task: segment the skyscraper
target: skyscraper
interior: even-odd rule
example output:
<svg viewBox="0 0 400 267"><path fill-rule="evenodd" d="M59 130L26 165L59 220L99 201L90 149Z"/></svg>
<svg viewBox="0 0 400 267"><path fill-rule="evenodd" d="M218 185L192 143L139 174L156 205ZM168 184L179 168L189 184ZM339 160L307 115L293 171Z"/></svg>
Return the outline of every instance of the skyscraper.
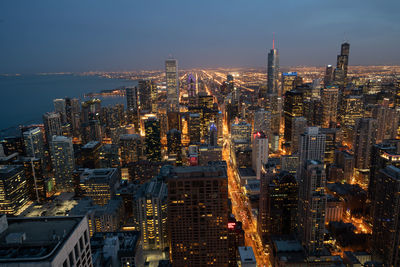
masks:
<svg viewBox="0 0 400 267"><path fill-rule="evenodd" d="M282 73L282 86L281 84L282 90L281 92L283 96L287 91L289 91L295 89L296 86L297 72L285 72L287 73Z"/></svg>
<svg viewBox="0 0 400 267"><path fill-rule="evenodd" d="M342 89L346 86L347 82L348 63L349 59L349 54L350 44L346 42L341 45L341 54L337 56L337 66L334 72L334 80L335 84L339 86Z"/></svg>
<svg viewBox="0 0 400 267"><path fill-rule="evenodd" d="M205 266L213 264L214 266L228 267L228 235L227 231L228 221L228 182L225 170L219 167L203 166L196 166L194 167L176 167L171 176L167 178L168 188L168 217L170 258L173 266Z"/></svg>
<svg viewBox="0 0 400 267"><path fill-rule="evenodd" d="M321 101L322 103L322 127L325 128L329 128L331 124L336 124L337 122L338 99L339 95L339 88L335 86L329 86L327 87L322 89Z"/></svg>
<svg viewBox="0 0 400 267"><path fill-rule="evenodd" d="M299 236L308 253L315 256L320 255L324 248L323 246L325 226L325 220L326 204L327 200L324 189L326 181L325 178L325 170L322 162L317 160L307 160L302 167L301 178L299 182L299 201L298 212L299 210L298 222Z"/></svg>
<svg viewBox="0 0 400 267"><path fill-rule="evenodd" d="M273 39L273 46L268 55L267 76L268 74L267 81L267 93L270 94L274 94L279 95L278 88L279 67L279 58L277 49L275 49L275 42Z"/></svg>
<svg viewBox="0 0 400 267"><path fill-rule="evenodd" d="M259 109L261 110L257 110L254 114L253 128L253 132L261 132L261 131L265 133L267 137L271 139L271 133L272 135L271 128L271 112L263 109Z"/></svg>
<svg viewBox="0 0 400 267"><path fill-rule="evenodd" d="M100 123L101 105L101 99L92 99L82 103L82 112L81 116L82 116L81 122L82 136L84 143L91 141L102 141L102 131Z"/></svg>
<svg viewBox="0 0 400 267"><path fill-rule="evenodd" d="M23 135L25 147L25 151L27 156L30 157L38 158L43 160L44 158L44 146L43 135L40 129L41 128L33 128L29 130L24 132Z"/></svg>
<svg viewBox="0 0 400 267"><path fill-rule="evenodd" d="M62 191L73 192L73 181L72 176L74 169L75 165L74 158L74 152L72 143L72 139L67 137L61 136L53 136L50 145L50 149L52 164L54 170L54 174L57 188Z"/></svg>
<svg viewBox="0 0 400 267"><path fill-rule="evenodd" d="M354 135L354 140L353 144L355 168L360 169L369 169L371 162L370 158L371 154L371 148L375 143L376 139L377 127L377 123L375 119L369 118L361 118L356 120Z"/></svg>
<svg viewBox="0 0 400 267"><path fill-rule="evenodd" d="M138 82L139 100L140 110L142 110L151 111L152 107L151 96L154 87L156 86L153 81L149 80L141 80Z"/></svg>
<svg viewBox="0 0 400 267"><path fill-rule="evenodd" d="M136 162L143 159L144 149L143 142L141 136L137 134L125 134L120 136L119 143L119 152L121 165L122 167L126 167L129 163Z"/></svg>
<svg viewBox="0 0 400 267"><path fill-rule="evenodd" d="M23 167L19 165L0 165L0 190L1 194L0 203L0 213L5 214L14 214L18 212L27 202L29 198L27 183Z"/></svg>
<svg viewBox="0 0 400 267"><path fill-rule="evenodd" d="M324 79L324 83L325 87L332 85L334 72L332 65L327 65L326 68Z"/></svg>
<svg viewBox="0 0 400 267"><path fill-rule="evenodd" d="M131 109L136 111L138 107L138 98L137 87L128 87L130 88L126 88L126 92L127 106L128 109Z"/></svg>
<svg viewBox="0 0 400 267"><path fill-rule="evenodd" d="M168 245L167 222L167 186L162 180L156 177L149 182L143 185L136 194L134 207L137 226L140 230L143 247L144 250L164 250Z"/></svg>
<svg viewBox="0 0 400 267"><path fill-rule="evenodd" d="M191 72L188 76L187 80L188 86L188 101L189 106L196 106L197 104L197 83L196 78Z"/></svg>
<svg viewBox="0 0 400 267"><path fill-rule="evenodd" d="M292 126L293 118L303 116L303 93L297 90L290 90L292 91L288 91L285 93L284 114L284 119L285 125L284 134L285 142L290 144L292 140L291 141L292 135L292 130L293 132Z"/></svg>
<svg viewBox="0 0 400 267"><path fill-rule="evenodd" d="M66 104L66 103L65 99L54 99L53 102L54 106L54 110L55 112L60 114L61 118L61 121L64 125L67 121Z"/></svg>
<svg viewBox="0 0 400 267"><path fill-rule="evenodd" d="M173 109L177 109L177 108L179 104L179 84L178 65L178 61L175 59L167 59L165 62L166 81L167 93L167 101L169 105Z"/></svg>
<svg viewBox="0 0 400 267"><path fill-rule="evenodd" d="M326 142L326 135L322 133L319 127L308 127L305 133L301 134L300 139L299 162L299 166L298 179L302 177L301 172L305 169L304 165L310 160L318 161L323 163L324 158Z"/></svg>
<svg viewBox="0 0 400 267"><path fill-rule="evenodd" d="M399 246L400 238L400 209L400 169L391 165L379 171L378 175L380 178L376 184L376 195L374 201L372 202L374 211L373 218L372 245L372 253L375 260L379 260L384 262L386 266L400 266L400 250Z"/></svg>
<svg viewBox="0 0 400 267"><path fill-rule="evenodd" d="M190 142L190 143L194 144L196 143L200 143L201 137L201 121L200 114L196 113L191 113L189 114L188 123L188 131Z"/></svg>
<svg viewBox="0 0 400 267"><path fill-rule="evenodd" d="M145 134L145 153L147 157L148 160L153 161L161 161L161 145L160 126L160 122L157 118L157 117L152 116L154 117L147 117L144 122Z"/></svg>
<svg viewBox="0 0 400 267"><path fill-rule="evenodd" d="M61 117L59 113L52 112L48 112L43 115L43 117L44 127L46 136L46 140L48 144L52 141L52 138L55 134L55 136L59 136L62 134L61 123Z"/></svg>
<svg viewBox="0 0 400 267"><path fill-rule="evenodd" d="M252 167L256 174L257 179L260 179L262 166L266 164L268 160L268 139L266 135L262 132L258 132L253 134L252 143Z"/></svg>
<svg viewBox="0 0 400 267"><path fill-rule="evenodd" d="M171 129L171 130L167 132L167 140L168 154L171 155L177 155L181 153L182 153L181 133L181 132L176 129Z"/></svg>

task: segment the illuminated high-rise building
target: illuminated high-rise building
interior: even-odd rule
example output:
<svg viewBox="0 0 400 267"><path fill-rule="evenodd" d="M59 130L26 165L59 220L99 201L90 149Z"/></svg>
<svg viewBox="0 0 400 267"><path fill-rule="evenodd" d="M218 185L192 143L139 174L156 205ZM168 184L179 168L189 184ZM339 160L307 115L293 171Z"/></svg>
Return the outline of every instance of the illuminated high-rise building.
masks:
<svg viewBox="0 0 400 267"><path fill-rule="evenodd" d="M350 44L348 43L343 43L341 46L341 54L337 56L337 66L334 72L334 80L335 84L339 86L341 89L345 87L347 83L347 76L348 68L349 54Z"/></svg>
<svg viewBox="0 0 400 267"><path fill-rule="evenodd" d="M77 159L77 165L82 168L89 168L93 169L96 168L100 168L100 153L102 148L102 144L98 141L91 141L87 143L80 149L79 157Z"/></svg>
<svg viewBox="0 0 400 267"><path fill-rule="evenodd" d="M266 164L268 161L268 139L264 132L257 132L253 134L252 143L252 167L256 174L257 179L260 179L262 166Z"/></svg>
<svg viewBox="0 0 400 267"><path fill-rule="evenodd" d="M333 77L334 73L334 70L332 66L333 65L327 65L326 68L324 79L324 83L325 87L332 85L333 80L334 76Z"/></svg>
<svg viewBox="0 0 400 267"><path fill-rule="evenodd" d="M251 140L251 134L252 128L251 124L250 124L245 121L241 121L237 123L233 123L231 127L231 137L233 142L236 143L243 143L250 144Z"/></svg>
<svg viewBox="0 0 400 267"><path fill-rule="evenodd" d="M281 94L283 95L288 91L294 90L296 86L297 72L285 72L287 73L282 73L282 80L281 85L282 89Z"/></svg>
<svg viewBox="0 0 400 267"><path fill-rule="evenodd" d="M126 89L127 108L127 109L131 109L136 111L137 110L139 105L138 104L138 91L137 87L130 87Z"/></svg>
<svg viewBox="0 0 400 267"><path fill-rule="evenodd" d="M321 128L317 127L308 127L305 132L306 133L301 134L300 138L299 161L299 169L297 178L301 177L301 173L304 169L304 165L307 161L312 160L316 161L323 162L325 154L326 139L326 135L322 133Z"/></svg>
<svg viewBox="0 0 400 267"><path fill-rule="evenodd" d="M114 197L117 189L120 183L120 176L118 168L106 168L104 169L77 169L74 173L74 180L78 187L78 196L83 197L87 197L93 200L93 204L94 203L98 205L104 206L108 203L110 199Z"/></svg>
<svg viewBox="0 0 400 267"><path fill-rule="evenodd" d="M229 255L228 248L228 183L226 173L223 168L211 166L196 166L192 167L178 167L174 168L173 173L167 178L168 188L168 218L170 258L173 266L206 266L212 264L216 266L228 267L228 259Z"/></svg>
<svg viewBox="0 0 400 267"><path fill-rule="evenodd" d="M199 143L201 139L201 121L200 114L196 113L190 113L188 117L188 133L190 141L191 144Z"/></svg>
<svg viewBox="0 0 400 267"><path fill-rule="evenodd" d="M188 76L187 80L188 88L188 94L189 106L197 106L197 83L196 78L191 72Z"/></svg>
<svg viewBox="0 0 400 267"><path fill-rule="evenodd" d="M208 143L212 146L217 146L218 144L218 130L216 124L213 122L211 122L209 128L209 138Z"/></svg>
<svg viewBox="0 0 400 267"><path fill-rule="evenodd" d="M25 174L28 191L29 199L33 201L37 201L39 203L44 202L46 198L46 193L45 178L43 174L42 160L38 158L26 157L20 157L17 164L23 164L24 168L24 174Z"/></svg>
<svg viewBox="0 0 400 267"><path fill-rule="evenodd" d="M79 131L80 125L80 119L81 105L79 99L75 98L66 98L65 100L66 106L66 110L67 122L70 126L73 134L75 136L77 136Z"/></svg>
<svg viewBox="0 0 400 267"><path fill-rule="evenodd" d="M317 160L308 160L302 165L302 169L299 184L298 228L299 236L309 255L313 255L315 256L320 255L324 248L323 242L324 240L326 203L327 199L325 192L325 186L326 182L324 166L322 162Z"/></svg>
<svg viewBox="0 0 400 267"><path fill-rule="evenodd" d="M342 99L342 103L340 112L339 117L341 126L345 128L347 128L343 130L351 129L355 124L356 119L362 118L364 116L364 112L363 101L362 96L356 95L350 95L343 98Z"/></svg>
<svg viewBox="0 0 400 267"><path fill-rule="evenodd" d="M23 133L23 137L25 146L25 151L27 156L42 159L44 159L44 144L43 135L40 129L41 128L33 128Z"/></svg>
<svg viewBox="0 0 400 267"><path fill-rule="evenodd" d="M102 141L102 131L100 123L101 105L101 99L92 99L82 103L81 108L82 106L81 115L81 119L82 125L81 123L82 137L84 143L91 141Z"/></svg>
<svg viewBox="0 0 400 267"><path fill-rule="evenodd" d="M60 114L61 118L61 121L63 124L67 123L66 103L65 99L54 99L53 102L54 106L54 110L55 112Z"/></svg>
<svg viewBox="0 0 400 267"><path fill-rule="evenodd" d="M284 130L284 136L286 143L291 143L292 133L293 130L292 123L294 117L299 117L303 116L303 93L297 90L292 90L285 93L284 114L285 129Z"/></svg>
<svg viewBox="0 0 400 267"><path fill-rule="evenodd" d="M291 135L291 141L289 149L289 151L292 155L298 152L299 152L300 146L300 138L301 134L303 134L307 128L307 120L306 118L302 116L298 117L297 116L292 118L291 128L292 126Z"/></svg>
<svg viewBox="0 0 400 267"><path fill-rule="evenodd" d="M126 166L130 163L145 159L143 157L144 150L143 147L143 142L141 136L137 134L124 134L120 136L119 143L119 150L120 160L121 166L125 167Z"/></svg>
<svg viewBox="0 0 400 267"><path fill-rule="evenodd" d="M149 80L139 80L138 85L138 90L139 102L140 110L151 111L152 107L151 95L153 90L154 90L153 87L157 87L156 86L153 81Z"/></svg>
<svg viewBox="0 0 400 267"><path fill-rule="evenodd" d="M377 123L375 119L369 118L361 118L356 120L355 126L353 147L354 153L354 163L355 161L354 167L358 169L369 169L371 162L371 148L375 143L376 139L377 127Z"/></svg>
<svg viewBox="0 0 400 267"><path fill-rule="evenodd" d="M268 55L267 76L268 74L267 81L267 93L270 94L274 94L279 95L278 85L279 71L279 58L277 49L275 49L275 42L273 39L273 46Z"/></svg>
<svg viewBox="0 0 400 267"><path fill-rule="evenodd" d="M372 246L372 251L373 259L381 261L386 265L383 266L400 266L400 250L399 246L400 238L400 218L399 214L400 200L400 169L391 165L381 169L378 173L379 180L378 178L376 185L376 196L372 203L374 212L373 217Z"/></svg>
<svg viewBox="0 0 400 267"><path fill-rule="evenodd" d="M181 133L181 132L176 129L171 129L167 134L167 140L168 154L171 155L177 155L181 153L182 153Z"/></svg>
<svg viewBox="0 0 400 267"><path fill-rule="evenodd" d="M52 141L50 144L50 151L53 169L55 178L56 186L59 190L73 192L73 181L72 176L74 169L75 165L74 158L74 152L73 148L72 139L67 137L61 136L53 136Z"/></svg>
<svg viewBox="0 0 400 267"><path fill-rule="evenodd" d="M61 117L59 113L52 112L48 112L43 115L43 117L44 127L46 136L46 140L48 144L52 141L52 138L55 134L55 136L59 136L62 134L61 123Z"/></svg>
<svg viewBox="0 0 400 267"><path fill-rule="evenodd" d="M168 245L167 222L167 187L163 180L156 177L149 182L143 185L138 191L135 196L134 205L134 209L135 219L137 226L140 231L142 244L144 250L164 250Z"/></svg>
<svg viewBox="0 0 400 267"><path fill-rule="evenodd" d="M154 116L149 116L151 117L147 117L144 121L145 137L145 153L148 160L153 161L161 161L161 138L160 133L161 135L160 126L160 121Z"/></svg>
<svg viewBox="0 0 400 267"><path fill-rule="evenodd" d="M253 128L253 132L263 132L268 136L266 137L271 138L271 112L263 109L259 109L261 110L257 110L254 114Z"/></svg>
<svg viewBox="0 0 400 267"><path fill-rule="evenodd" d="M264 174L261 181L262 185L260 188L260 208L257 227L261 237L262 237L263 243L267 244L269 237L276 235L289 235L294 233L296 228L297 220L298 196L298 184L294 176L287 172L282 172L278 173L275 169L275 172L272 171L269 178Z"/></svg>
<svg viewBox="0 0 400 267"><path fill-rule="evenodd" d="M0 199L0 214L8 214L12 215L16 213L28 202L29 198L27 183L23 167L19 165L0 165L0 191L2 196Z"/></svg>
<svg viewBox="0 0 400 267"><path fill-rule="evenodd" d="M399 121L399 111L393 108L389 108L389 99L384 99L382 104L374 108L372 114L373 118L375 118L377 122L377 132L376 141L377 143L381 142L386 139L396 139Z"/></svg>
<svg viewBox="0 0 400 267"><path fill-rule="evenodd" d="M167 101L169 105L173 110L178 108L179 102L179 84L178 65L178 61L175 59L167 59L165 62L166 81L167 93Z"/></svg>
<svg viewBox="0 0 400 267"><path fill-rule="evenodd" d="M339 88L335 86L329 86L327 87L322 89L321 101L322 105L322 127L325 128L329 128L331 124L336 124L337 122L338 101L339 93Z"/></svg>

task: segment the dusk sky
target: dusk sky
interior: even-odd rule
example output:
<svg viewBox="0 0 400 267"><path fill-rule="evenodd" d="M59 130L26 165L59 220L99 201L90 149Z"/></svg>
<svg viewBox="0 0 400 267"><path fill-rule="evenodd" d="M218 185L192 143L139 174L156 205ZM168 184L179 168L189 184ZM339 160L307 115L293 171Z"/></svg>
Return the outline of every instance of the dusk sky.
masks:
<svg viewBox="0 0 400 267"><path fill-rule="evenodd" d="M280 54L280 61L282 66L336 64L336 59L341 43L346 39L351 43L349 65L367 65L400 64L400 0L337 0L331 1L315 0L277 1L255 0L156 0L70 0L66 1L54 0L1 0L0 5L0 73L23 73L102 70L107 71L138 70L143 69L163 69L164 60L171 54L179 60L180 68L203 67L265 67L267 60L267 51L272 45L272 33L275 32L276 44Z"/></svg>

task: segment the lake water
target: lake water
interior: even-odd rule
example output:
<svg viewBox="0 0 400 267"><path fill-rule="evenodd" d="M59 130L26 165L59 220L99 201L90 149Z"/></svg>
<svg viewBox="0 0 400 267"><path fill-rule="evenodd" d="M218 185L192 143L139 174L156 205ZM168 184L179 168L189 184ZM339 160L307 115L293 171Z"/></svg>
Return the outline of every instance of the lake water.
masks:
<svg viewBox="0 0 400 267"><path fill-rule="evenodd" d="M138 83L132 80L114 79L104 78L96 75L84 76L73 74L51 74L41 75L35 75L7 76L0 76L0 135L6 135L21 124L42 123L42 116L45 112L54 110L53 103L53 99L57 98L74 97L84 100L84 94L92 92L100 92L101 90L114 89L123 86L134 86ZM102 106L112 105L118 103L126 103L124 97L99 97L102 101Z"/></svg>

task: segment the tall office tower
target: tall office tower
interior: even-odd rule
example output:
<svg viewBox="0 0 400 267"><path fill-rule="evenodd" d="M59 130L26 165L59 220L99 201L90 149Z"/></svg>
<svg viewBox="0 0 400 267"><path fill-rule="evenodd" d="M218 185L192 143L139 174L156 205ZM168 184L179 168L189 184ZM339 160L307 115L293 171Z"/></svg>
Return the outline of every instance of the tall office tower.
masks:
<svg viewBox="0 0 400 267"><path fill-rule="evenodd" d="M191 145L192 144L199 143L201 138L201 121L200 114L196 113L191 113L189 114L188 123L188 133Z"/></svg>
<svg viewBox="0 0 400 267"><path fill-rule="evenodd" d="M38 158L26 157L19 157L18 164L22 163L24 167L24 172L26 179L28 191L29 199L33 201L37 201L39 203L44 202L46 198L46 194L45 179L43 173L42 160Z"/></svg>
<svg viewBox="0 0 400 267"><path fill-rule="evenodd" d="M150 95L151 103L151 112L153 113L157 113L158 109L158 86L153 82L151 89Z"/></svg>
<svg viewBox="0 0 400 267"><path fill-rule="evenodd" d="M163 180L156 177L149 182L141 186L135 196L134 204L134 208L138 229L140 229L142 246L144 250L156 250L163 251L168 245L167 222L167 187Z"/></svg>
<svg viewBox="0 0 400 267"><path fill-rule="evenodd" d="M156 86L153 81L149 80L139 80L138 85L138 90L140 110L142 110L151 111L152 108L151 103L152 105L151 98L151 94L153 90L153 86L154 88Z"/></svg>
<svg viewBox="0 0 400 267"><path fill-rule="evenodd" d="M160 121L155 117L147 117L144 122L145 134L145 153L148 160L157 162L162 160L161 159L161 147L160 126Z"/></svg>
<svg viewBox="0 0 400 267"><path fill-rule="evenodd" d="M312 160L323 162L324 158L326 142L326 135L322 133L320 127L308 127L305 133L301 134L300 139L299 162L299 168L300 170L298 174L298 178L302 177L300 172L304 170L304 165L307 161Z"/></svg>
<svg viewBox="0 0 400 267"><path fill-rule="evenodd" d="M261 110L257 110L254 114L253 128L253 132L261 132L261 131L265 133L270 140L272 138L271 125L271 112L263 109L259 109Z"/></svg>
<svg viewBox="0 0 400 267"><path fill-rule="evenodd" d="M248 123L244 121L240 121L240 122L232 124L231 129L231 137L233 142L236 143L245 143L250 144L251 140L251 132L252 128L251 124Z"/></svg>
<svg viewBox="0 0 400 267"><path fill-rule="evenodd" d="M212 109L213 109L214 101L214 99L212 95L208 95L207 93L203 92L202 92L198 94L198 106L203 108Z"/></svg>
<svg viewBox="0 0 400 267"><path fill-rule="evenodd" d="M139 105L138 104L138 91L137 87L130 87L126 89L127 108L127 109L131 109L136 111L137 110Z"/></svg>
<svg viewBox="0 0 400 267"><path fill-rule="evenodd" d="M80 126L80 111L81 105L79 99L75 98L69 99L71 98L66 98L65 101L66 107L66 111L67 123L69 123L71 127L72 133L76 136L79 130Z"/></svg>
<svg viewBox="0 0 400 267"><path fill-rule="evenodd" d="M367 118L361 118L356 120L355 128L354 133L354 139L353 144L355 168L365 170L370 168L371 162L371 148L375 143L376 139L377 127L377 123L375 119Z"/></svg>
<svg viewBox="0 0 400 267"><path fill-rule="evenodd" d="M284 112L284 120L285 124L284 133L284 138L286 142L286 143L290 144L292 140L291 140L293 128L292 130L292 122L294 117L298 117L303 116L303 93L297 90L290 90L292 91L288 91L285 93Z"/></svg>
<svg viewBox="0 0 400 267"><path fill-rule="evenodd" d="M376 197L373 202L374 212L373 218L372 253L374 260L378 260L384 262L386 266L400 266L400 250L399 246L400 238L400 223L399 219L400 207L400 169L391 165L379 171L378 175L380 178L376 185Z"/></svg>
<svg viewBox="0 0 400 267"><path fill-rule="evenodd" d="M299 210L298 222L299 236L309 255L318 256L324 249L323 245L325 226L325 215L327 198L324 189L326 183L324 166L322 162L317 160L307 160L302 167L303 169L299 183L299 201L298 212Z"/></svg>
<svg viewBox="0 0 400 267"><path fill-rule="evenodd" d="M321 128L320 130L322 134L325 134L326 138L325 153L323 162L326 164L333 164L335 161L335 151L342 143L342 132L340 128Z"/></svg>
<svg viewBox="0 0 400 267"><path fill-rule="evenodd" d="M75 165L74 160L74 152L73 148L72 139L67 137L61 136L53 136L52 141L50 144L50 150L53 169L55 178L56 186L59 190L73 192L73 181L72 176L74 169Z"/></svg>
<svg viewBox="0 0 400 267"><path fill-rule="evenodd" d="M298 76L297 77L297 72L285 72L287 73L282 73L282 80L281 85L282 89L281 91L282 95L285 95L286 92L295 89L296 85L295 83Z"/></svg>
<svg viewBox="0 0 400 267"><path fill-rule="evenodd" d="M280 93L278 87L279 67L279 58L277 49L275 49L275 43L273 39L273 46L268 55L267 76L268 74L267 81L267 93L270 94L275 94L281 96L281 91Z"/></svg>
<svg viewBox="0 0 400 267"><path fill-rule="evenodd" d="M27 156L29 157L33 157L41 159L44 159L44 142L43 135L40 129L41 128L33 128L23 133L23 137L25 146L25 151Z"/></svg>
<svg viewBox="0 0 400 267"><path fill-rule="evenodd" d="M80 149L79 157L77 159L77 165L81 168L89 168L93 169L96 168L100 168L100 153L102 149L102 144L98 141L91 141L87 143Z"/></svg>
<svg viewBox="0 0 400 267"><path fill-rule="evenodd" d="M167 59L165 62L166 81L167 93L167 101L169 106L172 107L172 110L176 110L178 108L179 102L179 84L178 65L178 61L175 59Z"/></svg>
<svg viewBox="0 0 400 267"><path fill-rule="evenodd" d="M124 134L120 136L119 141L119 150L120 162L122 167L126 167L129 163L136 162L144 159L144 148L141 136L137 134Z"/></svg>
<svg viewBox="0 0 400 267"><path fill-rule="evenodd" d="M54 99L53 102L54 106L54 110L55 112L60 114L61 118L61 121L63 124L67 123L66 103L65 99Z"/></svg>
<svg viewBox="0 0 400 267"><path fill-rule="evenodd" d="M290 150L286 152L290 152L292 155L299 152L300 146L300 136L306 131L307 127L307 119L304 117L293 117L292 119L291 128L292 126L291 137Z"/></svg>
<svg viewBox="0 0 400 267"><path fill-rule="evenodd" d="M227 237L228 213L228 182L225 170L219 167L209 166L195 166L193 167L176 167L171 176L167 178L168 188L168 218L170 258L173 266L206 266L212 264L216 266L228 267L228 241Z"/></svg>
<svg viewBox="0 0 400 267"><path fill-rule="evenodd" d="M355 124L356 119L362 118L364 116L364 112L363 101L362 96L354 95L350 95L343 98L340 112L339 117L339 121L344 131L345 139L350 139L351 134L348 134L350 133Z"/></svg>
<svg viewBox="0 0 400 267"><path fill-rule="evenodd" d="M82 124L82 138L85 143L92 141L102 141L102 134L100 122L101 106L101 99L92 99L82 103L82 110L81 114L82 118L81 120Z"/></svg>
<svg viewBox="0 0 400 267"><path fill-rule="evenodd" d="M209 138L208 143L212 146L218 146L218 131L217 127L214 122L210 122L209 131Z"/></svg>
<svg viewBox="0 0 400 267"><path fill-rule="evenodd" d="M167 130L176 129L180 131L182 130L182 117L180 112L170 111L168 111L167 114L167 123L168 125Z"/></svg>
<svg viewBox="0 0 400 267"><path fill-rule="evenodd" d="M337 56L337 66L334 72L334 76L335 84L336 84L342 89L346 86L347 82L348 62L349 58L349 54L350 44L348 43L343 43L341 46L341 54Z"/></svg>
<svg viewBox="0 0 400 267"><path fill-rule="evenodd" d="M8 136L10 137L6 137L1 141L2 147L3 145L4 154L7 156L12 154L15 153L23 154L24 152L24 141L22 137L18 136Z"/></svg>
<svg viewBox="0 0 400 267"><path fill-rule="evenodd" d="M74 179L77 187L76 190L78 196L83 197L88 197L92 199L95 204L99 205L104 206L108 203L110 199L114 197L117 189L120 183L120 176L118 168L106 168L104 169L77 169L74 173Z"/></svg>
<svg viewBox="0 0 400 267"><path fill-rule="evenodd" d="M268 242L269 236L280 235L290 235L294 233L296 228L297 220L298 196L298 184L294 176L287 172L281 172L275 174L269 183L261 188L262 192L260 192L260 200L266 203L260 203L260 214L264 214L264 222L260 222L259 228L259 232L264 233L264 237L263 242ZM265 229L261 229L262 226Z"/></svg>
<svg viewBox="0 0 400 267"><path fill-rule="evenodd" d="M324 83L325 87L330 86L331 86L333 81L334 75L334 70L332 65L327 65L326 68L324 79Z"/></svg>
<svg viewBox="0 0 400 267"><path fill-rule="evenodd" d="M325 128L330 128L331 125L337 123L338 100L339 94L339 88L335 86L329 86L322 89L321 101L322 103L322 127Z"/></svg>
<svg viewBox="0 0 400 267"><path fill-rule="evenodd" d="M12 215L16 213L28 202L29 198L27 183L23 167L19 165L0 165L0 191L2 195L0 202L0 214L8 214Z"/></svg>
<svg viewBox="0 0 400 267"><path fill-rule="evenodd" d="M253 134L252 143L252 167L256 174L257 179L261 179L261 172L262 166L264 166L268 161L268 139L264 132L258 132Z"/></svg>
<svg viewBox="0 0 400 267"><path fill-rule="evenodd" d="M389 107L389 99L384 99L383 103L373 109L372 116L376 119L377 123L377 134L376 141L377 143L381 142L386 139L395 139L397 136L397 132L399 121L399 112L395 109Z"/></svg>
<svg viewBox="0 0 400 267"><path fill-rule="evenodd" d="M0 265L9 267L24 266L44 266L49 267L72 266L78 266L87 267L94 266L92 262L92 251L88 231L88 221L86 216L68 216L46 217L20 217L10 218L3 215L0 219L2 234L2 238L0 242L1 253L9 257L0 257ZM14 253L9 254L10 250Z"/></svg>
<svg viewBox="0 0 400 267"><path fill-rule="evenodd" d="M245 239L245 233L243 229L242 228L242 224L241 222L236 220L232 214L228 219L228 244L229 262L228 266L231 267L237 267L237 260L239 256L238 246L239 247L245 246L244 245Z"/></svg>
<svg viewBox="0 0 400 267"><path fill-rule="evenodd" d="M197 85L195 76L191 73L190 73L187 78L188 90L189 106L197 106Z"/></svg>
<svg viewBox="0 0 400 267"><path fill-rule="evenodd" d="M167 140L168 154L171 155L177 155L181 153L182 153L181 133L181 132L176 129L171 129L167 134Z"/></svg>
<svg viewBox="0 0 400 267"><path fill-rule="evenodd" d="M46 141L49 145L52 140L52 138L55 134L55 136L59 136L62 134L61 125L61 117L59 113L52 112L48 112L43 115L43 118L44 126L46 137Z"/></svg>
<svg viewBox="0 0 400 267"><path fill-rule="evenodd" d="M371 149L371 160L373 163L370 167L370 176L368 188L368 196L372 203L374 202L377 188L376 184L381 183L379 174L380 170L390 165L400 168L400 160L399 162L400 154L400 139L394 140L386 140L381 143L373 145Z"/></svg>

